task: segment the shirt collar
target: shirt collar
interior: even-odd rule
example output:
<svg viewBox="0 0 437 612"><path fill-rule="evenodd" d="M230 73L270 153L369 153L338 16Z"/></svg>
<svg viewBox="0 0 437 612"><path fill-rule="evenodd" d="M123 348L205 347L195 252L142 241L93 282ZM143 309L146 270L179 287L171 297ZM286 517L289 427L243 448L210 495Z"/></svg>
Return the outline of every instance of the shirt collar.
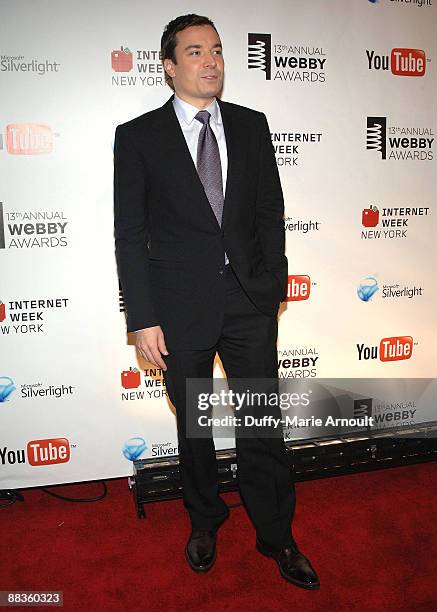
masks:
<svg viewBox="0 0 437 612"><path fill-rule="evenodd" d="M178 119L187 125L191 125L196 115L199 111L199 109L183 100L175 94L174 95L173 105ZM219 126L222 122L220 109L216 98L210 105L204 109L208 111L211 115L212 120Z"/></svg>

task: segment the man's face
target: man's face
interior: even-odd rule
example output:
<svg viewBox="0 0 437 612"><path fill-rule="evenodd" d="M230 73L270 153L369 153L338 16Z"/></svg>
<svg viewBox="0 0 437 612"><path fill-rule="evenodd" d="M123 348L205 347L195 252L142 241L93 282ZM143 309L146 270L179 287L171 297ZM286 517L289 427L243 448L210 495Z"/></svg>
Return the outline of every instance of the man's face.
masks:
<svg viewBox="0 0 437 612"><path fill-rule="evenodd" d="M224 64L220 39L215 29L207 24L199 26L191 26L177 33L177 44L175 50L176 64L170 59L164 59L164 67L167 73L172 77L174 89L178 96L187 102L199 108L206 108L214 97L218 95L223 86Z"/></svg>

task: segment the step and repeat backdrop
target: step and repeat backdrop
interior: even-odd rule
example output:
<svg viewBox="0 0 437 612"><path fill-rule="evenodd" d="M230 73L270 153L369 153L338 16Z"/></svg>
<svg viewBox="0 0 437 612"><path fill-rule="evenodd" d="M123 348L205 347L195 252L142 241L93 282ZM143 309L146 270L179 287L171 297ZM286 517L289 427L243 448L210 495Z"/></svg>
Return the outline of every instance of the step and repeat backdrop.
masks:
<svg viewBox="0 0 437 612"><path fill-rule="evenodd" d="M116 273L113 237L113 146L115 126L165 103L172 92L165 84L159 49L163 27L175 16L192 12L208 15L215 23L223 41L226 72L223 99L260 110L267 115L284 192L289 282L288 300L281 306L278 351L280 377L284 379L349 378L357 380L392 379L392 398L369 406L380 428L435 420L436 328L436 128L437 5L430 0L296 0L200 2L172 0L162 3L135 0L117 1L18 0L2 4L0 31L0 166L0 489L131 475L133 459L177 455L176 421L159 370L137 358L132 338L126 336L123 302ZM217 439L217 449L232 446L232 439ZM297 429L290 438L305 437ZM223 375L219 362L215 374Z"/></svg>

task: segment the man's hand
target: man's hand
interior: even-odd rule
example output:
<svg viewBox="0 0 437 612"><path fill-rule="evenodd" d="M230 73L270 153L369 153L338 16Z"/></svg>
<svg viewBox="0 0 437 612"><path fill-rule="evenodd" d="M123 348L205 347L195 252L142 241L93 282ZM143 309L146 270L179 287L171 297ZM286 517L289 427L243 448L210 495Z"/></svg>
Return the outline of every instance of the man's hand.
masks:
<svg viewBox="0 0 437 612"><path fill-rule="evenodd" d="M165 344L164 335L160 326L153 326L135 332L136 340L136 347L144 359L166 371L167 367L161 356L162 355L169 355Z"/></svg>

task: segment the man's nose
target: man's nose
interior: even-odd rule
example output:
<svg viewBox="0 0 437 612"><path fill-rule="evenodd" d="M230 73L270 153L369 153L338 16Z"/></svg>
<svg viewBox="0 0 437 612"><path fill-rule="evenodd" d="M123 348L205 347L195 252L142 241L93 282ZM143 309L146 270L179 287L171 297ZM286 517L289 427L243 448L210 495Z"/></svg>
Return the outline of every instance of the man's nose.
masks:
<svg viewBox="0 0 437 612"><path fill-rule="evenodd" d="M204 62L205 66L211 66L215 67L216 65L216 59L215 55L210 52L205 55L205 60Z"/></svg>

